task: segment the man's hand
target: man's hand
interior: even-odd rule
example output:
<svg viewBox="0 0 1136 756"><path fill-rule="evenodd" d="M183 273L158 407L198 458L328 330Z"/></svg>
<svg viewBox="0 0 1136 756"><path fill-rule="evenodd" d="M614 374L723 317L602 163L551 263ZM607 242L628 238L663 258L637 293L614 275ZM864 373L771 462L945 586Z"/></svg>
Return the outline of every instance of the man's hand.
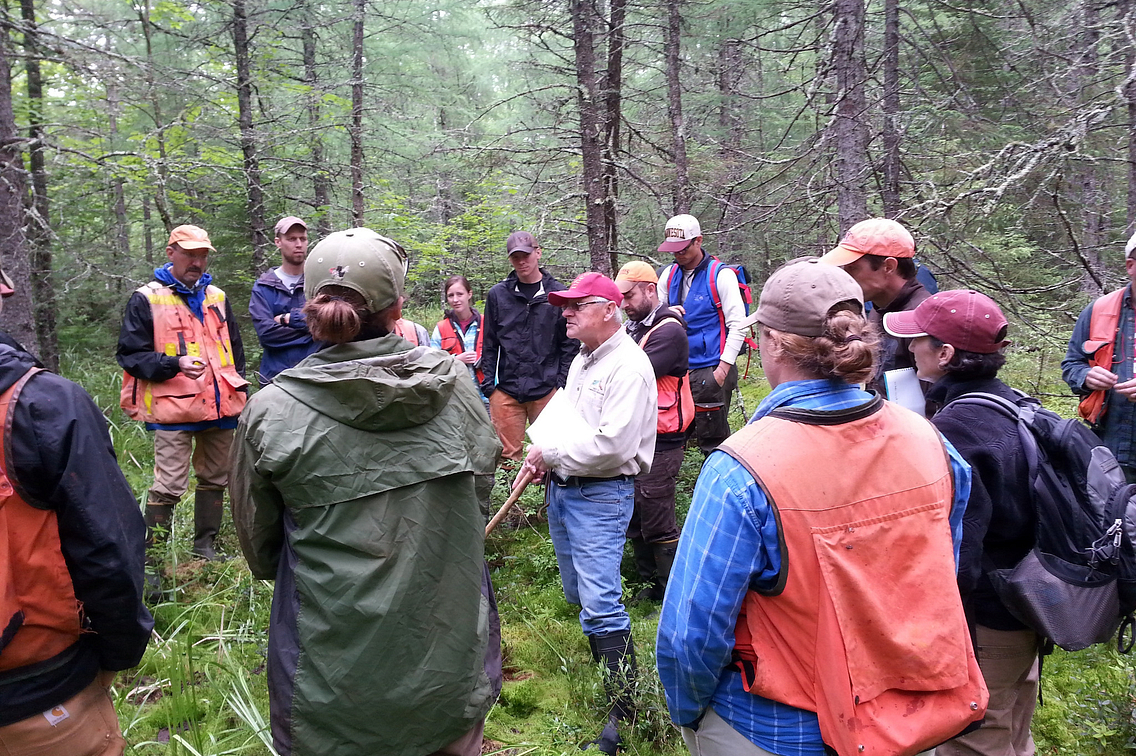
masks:
<svg viewBox="0 0 1136 756"><path fill-rule="evenodd" d="M721 360L713 372L713 377L719 386L723 386L730 369L731 365Z"/></svg>
<svg viewBox="0 0 1136 756"><path fill-rule="evenodd" d="M192 356L182 356L178 358L179 370L188 377L195 380L203 375L205 371L206 364L205 360L200 357Z"/></svg>
<svg viewBox="0 0 1136 756"><path fill-rule="evenodd" d="M1120 387L1116 385L1118 380L1117 375L1100 366L1093 366L1086 375L1083 383L1084 387L1092 391L1113 389L1115 386L1118 390Z"/></svg>
<svg viewBox="0 0 1136 756"><path fill-rule="evenodd" d="M679 314L680 316L685 317L685 307L680 304L678 305L669 305L669 309Z"/></svg>
<svg viewBox="0 0 1136 756"><path fill-rule="evenodd" d="M1121 395L1131 402L1136 402L1136 379L1132 379L1127 381L1115 384L1112 390Z"/></svg>
<svg viewBox="0 0 1136 756"><path fill-rule="evenodd" d="M531 445L522 466L521 470L514 482L514 489L517 482L526 470L530 471L534 482L540 480L548 470L544 463L543 453L540 447L536 445Z"/></svg>
<svg viewBox="0 0 1136 756"><path fill-rule="evenodd" d="M290 311L277 316L273 320L280 325L290 325Z"/></svg>
<svg viewBox="0 0 1136 756"><path fill-rule="evenodd" d="M475 352L464 352L460 354L454 355L455 359L463 364L470 365L474 364L477 360L477 356Z"/></svg>

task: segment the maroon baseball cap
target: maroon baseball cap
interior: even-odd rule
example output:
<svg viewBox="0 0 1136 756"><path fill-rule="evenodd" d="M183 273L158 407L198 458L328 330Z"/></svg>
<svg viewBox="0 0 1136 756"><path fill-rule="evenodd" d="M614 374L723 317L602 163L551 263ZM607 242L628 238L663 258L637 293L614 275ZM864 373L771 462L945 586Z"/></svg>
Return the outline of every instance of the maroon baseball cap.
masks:
<svg viewBox="0 0 1136 756"><path fill-rule="evenodd" d="M523 252L530 255L535 249L539 248L539 244L531 233L524 231L515 231L508 237L506 245L507 254L511 255L515 252Z"/></svg>
<svg viewBox="0 0 1136 756"><path fill-rule="evenodd" d="M611 301L618 306L622 304L623 296L616 284L610 279L597 272L586 272L577 277L567 290L550 292L548 296L549 303L561 307L572 301L577 301L591 296L595 296Z"/></svg>
<svg viewBox="0 0 1136 756"><path fill-rule="evenodd" d="M910 311L888 313L883 316L883 325L886 332L895 337L912 338L931 336L958 349L981 354L991 354L1012 343L1003 338L1008 321L996 303L985 295L973 290L951 290L935 294Z"/></svg>

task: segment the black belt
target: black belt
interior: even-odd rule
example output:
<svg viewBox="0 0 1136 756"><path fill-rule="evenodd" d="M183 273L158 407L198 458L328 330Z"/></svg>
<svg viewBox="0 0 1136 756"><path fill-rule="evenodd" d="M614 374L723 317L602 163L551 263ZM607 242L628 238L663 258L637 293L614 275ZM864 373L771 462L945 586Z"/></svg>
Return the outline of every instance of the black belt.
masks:
<svg viewBox="0 0 1136 756"><path fill-rule="evenodd" d="M617 481L628 481L633 480L635 476L626 474L608 477L562 476L555 472L551 472L551 477L558 485L576 487L591 483L597 483Z"/></svg>

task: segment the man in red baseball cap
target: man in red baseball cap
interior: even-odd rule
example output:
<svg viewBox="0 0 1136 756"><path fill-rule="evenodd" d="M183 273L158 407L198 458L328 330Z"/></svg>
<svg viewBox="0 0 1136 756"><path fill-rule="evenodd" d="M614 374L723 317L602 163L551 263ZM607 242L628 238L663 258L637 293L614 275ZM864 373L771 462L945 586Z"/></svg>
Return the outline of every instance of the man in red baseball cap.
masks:
<svg viewBox="0 0 1136 756"><path fill-rule="evenodd" d="M917 266L914 260L915 242L910 232L898 222L885 218L872 218L859 222L850 228L835 248L821 258L822 262L842 267L861 285L865 299L873 305L868 319L879 328L884 314L912 310L932 294L916 279ZM867 386L884 393L883 372L915 366L909 350L909 341L885 335L880 342L881 353L876 375Z"/></svg>
<svg viewBox="0 0 1136 756"><path fill-rule="evenodd" d="M972 484L964 521L958 569L958 585L977 646L978 662L991 696L982 727L937 747L937 756L964 756L974 754L1024 754L1036 751L1029 729L1038 695L1038 657L1041 638L1006 609L991 581L990 573L1014 568L1035 546L1036 514L1032 501L1029 471L1015 418L984 404L959 400L976 393L993 395L1017 405L1021 397L996 376L1005 361L1007 320L993 299L973 290L955 290L936 293L912 311L888 313L882 323L891 336L910 339L919 379L932 382L926 396L929 406L938 407L931 421L973 468Z"/></svg>
<svg viewBox="0 0 1136 756"><path fill-rule="evenodd" d="M629 616L621 602L620 564L634 501L634 477L651 468L656 437L657 394L655 376L649 359L621 326L618 311L624 297L613 280L593 271L577 277L567 290L549 292L549 303L562 308L569 336L582 344L570 367L565 388L545 409L551 419L575 415L575 422L553 429L544 429L545 415L529 431L533 440L522 469L540 477L548 473L548 523L567 601L581 606L579 618L596 662L603 662L609 671L606 688L612 704L607 725L594 743L602 753L614 754L620 743L618 721L631 715L628 669L633 670L635 661Z"/></svg>

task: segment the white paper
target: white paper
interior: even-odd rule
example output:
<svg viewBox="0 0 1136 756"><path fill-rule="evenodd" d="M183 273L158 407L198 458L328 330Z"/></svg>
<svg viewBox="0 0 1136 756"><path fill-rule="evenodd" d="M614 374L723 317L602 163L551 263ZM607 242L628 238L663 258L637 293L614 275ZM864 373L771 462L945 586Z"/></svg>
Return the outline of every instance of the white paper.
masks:
<svg viewBox="0 0 1136 756"><path fill-rule="evenodd" d="M922 416L925 416L925 401L921 386L915 368L903 368L884 372L884 382L887 399L915 412Z"/></svg>
<svg viewBox="0 0 1136 756"><path fill-rule="evenodd" d="M567 392L561 389L551 399L534 422L528 427L527 433L532 443L538 446L545 447L553 446L556 439L589 437L595 434L595 430L591 428L568 399Z"/></svg>

